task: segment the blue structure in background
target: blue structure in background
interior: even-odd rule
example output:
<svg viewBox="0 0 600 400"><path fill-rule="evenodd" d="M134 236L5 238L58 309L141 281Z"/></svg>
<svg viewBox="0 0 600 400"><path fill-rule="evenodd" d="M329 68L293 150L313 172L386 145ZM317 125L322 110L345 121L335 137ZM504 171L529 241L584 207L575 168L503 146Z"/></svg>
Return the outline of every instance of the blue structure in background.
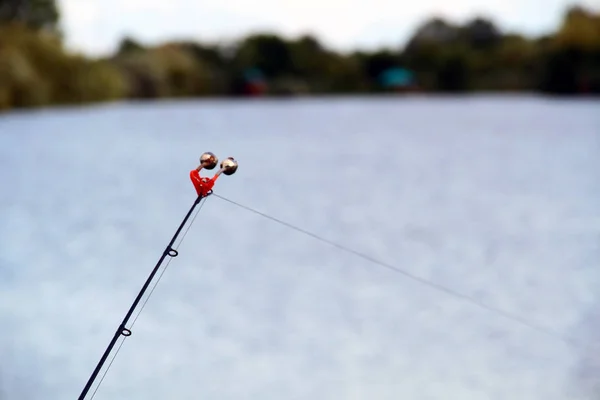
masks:
<svg viewBox="0 0 600 400"><path fill-rule="evenodd" d="M261 71L257 68L250 68L244 71L244 78L246 82L251 83L263 83L265 80L264 76Z"/></svg>
<svg viewBox="0 0 600 400"><path fill-rule="evenodd" d="M411 87L415 85L415 81L414 74L410 71L406 69L398 67L394 67L386 70L382 72L379 76L379 82L384 88L389 89L406 89Z"/></svg>
<svg viewBox="0 0 600 400"><path fill-rule="evenodd" d="M245 86L244 91L247 95L254 96L260 96L266 93L267 87L267 83L264 75L260 69L256 68L250 68L245 70L243 76Z"/></svg>

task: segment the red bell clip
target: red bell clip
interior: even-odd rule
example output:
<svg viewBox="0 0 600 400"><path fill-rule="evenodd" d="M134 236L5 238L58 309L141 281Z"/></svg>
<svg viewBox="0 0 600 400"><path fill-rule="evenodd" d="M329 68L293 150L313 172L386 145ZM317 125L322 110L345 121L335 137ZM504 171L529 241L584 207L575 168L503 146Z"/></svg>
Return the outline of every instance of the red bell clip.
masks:
<svg viewBox="0 0 600 400"><path fill-rule="evenodd" d="M215 168L218 163L218 159L212 152L204 152L200 158L200 165L195 169L190 171L190 178L199 197L205 197L211 194L213 186L218 178L221 174L232 175L237 171L238 165L237 161L233 157L229 157L222 161L220 165L220 168L212 178L202 177L200 175L200 170L203 169L211 170Z"/></svg>

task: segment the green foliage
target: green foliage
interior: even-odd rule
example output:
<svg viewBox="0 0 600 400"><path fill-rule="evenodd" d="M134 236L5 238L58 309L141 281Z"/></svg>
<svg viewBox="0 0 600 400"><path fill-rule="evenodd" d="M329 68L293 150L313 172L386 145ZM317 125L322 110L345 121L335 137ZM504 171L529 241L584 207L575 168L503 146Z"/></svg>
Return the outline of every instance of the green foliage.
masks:
<svg viewBox="0 0 600 400"><path fill-rule="evenodd" d="M258 34L247 38L241 43L233 63L240 67L251 66L258 68L269 78L277 78L289 74L293 72L293 64L291 47L284 39L279 37L274 34Z"/></svg>
<svg viewBox="0 0 600 400"><path fill-rule="evenodd" d="M163 97L187 97L205 95L211 92L211 76L208 68L203 61L195 56L191 50L179 45L169 44L146 50L125 51L110 61L119 68L127 83L127 97L141 99L147 99Z"/></svg>
<svg viewBox="0 0 600 400"><path fill-rule="evenodd" d="M540 89L559 94L573 94L579 92L582 88L591 92L600 93L600 14L595 14L578 7L572 7L566 14L561 26L556 33L544 47L540 55L543 65L540 83Z"/></svg>
<svg viewBox="0 0 600 400"><path fill-rule="evenodd" d="M146 99L174 97L221 96L244 93L249 85L248 71L257 71L263 76L267 94L282 95L377 92L388 89L380 85L380 75L391 68L404 68L413 72L416 79L414 90L437 92L496 91L539 91L558 94L600 93L600 14L578 7L568 9L561 24L554 34L541 38L529 38L513 33L502 32L489 18L477 17L460 26L438 18L428 20L418 27L404 48L342 54L326 48L315 37L306 35L290 40L268 32L254 34L229 47L185 41L146 46L129 37L123 39L114 55L106 59L92 60L66 51L58 34L59 13L54 0L0 0L0 110L60 104L84 103L125 98Z"/></svg>
<svg viewBox="0 0 600 400"><path fill-rule="evenodd" d="M122 78L117 69L106 61L95 61L79 56L66 53L56 36L40 34L22 25L11 24L0 28L0 108L27 107L57 104L70 104L109 100L121 98L124 93Z"/></svg>
<svg viewBox="0 0 600 400"><path fill-rule="evenodd" d="M24 24L29 28L35 30L43 30L56 31L60 20L60 14L55 0L0 0L0 24L17 23Z"/></svg>
<svg viewBox="0 0 600 400"><path fill-rule="evenodd" d="M3 48L0 51L0 109L6 109L14 107L29 107L40 106L49 103L50 99L50 94L49 85L44 81L33 67L25 55L21 50L13 48Z"/></svg>

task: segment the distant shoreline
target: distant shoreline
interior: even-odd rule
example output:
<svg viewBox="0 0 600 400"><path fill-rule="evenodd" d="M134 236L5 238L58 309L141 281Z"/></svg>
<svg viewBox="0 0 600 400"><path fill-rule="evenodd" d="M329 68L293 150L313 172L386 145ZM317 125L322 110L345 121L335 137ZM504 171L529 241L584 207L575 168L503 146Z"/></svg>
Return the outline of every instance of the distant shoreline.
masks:
<svg viewBox="0 0 600 400"><path fill-rule="evenodd" d="M288 100L298 98L384 97L412 98L535 95L550 98L595 98L600 96L600 13L574 6L566 10L561 25L546 37L532 38L512 32L504 32L489 19L475 18L462 25L457 25L439 18L429 18L418 27L404 48L338 53L323 46L315 36L287 38L271 33L257 33L241 39L235 46L226 48L192 41L174 41L148 47L131 38L123 38L116 53L104 58L91 58L67 51L59 34L59 14L54 3L54 9L33 10L29 21L26 13L19 21L3 21L0 14L0 99L0 111L46 107L53 105L75 105L128 100L137 102L164 99L190 99L231 100L243 98Z"/></svg>

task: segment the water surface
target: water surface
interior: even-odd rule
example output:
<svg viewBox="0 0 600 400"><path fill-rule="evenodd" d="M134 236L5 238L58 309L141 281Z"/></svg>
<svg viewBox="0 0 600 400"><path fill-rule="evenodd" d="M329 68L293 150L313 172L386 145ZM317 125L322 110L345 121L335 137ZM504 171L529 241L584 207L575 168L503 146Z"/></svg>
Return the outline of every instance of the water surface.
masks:
<svg viewBox="0 0 600 400"><path fill-rule="evenodd" d="M600 371L593 347L598 343L600 228L600 102L562 101L523 97L346 99L237 102L219 101L118 104L88 108L38 111L0 116L0 384L6 399L75 399L135 295L195 197L188 175L203 150L239 159L238 173L219 180L215 192L494 307L516 315L552 334L540 332L303 235L213 197L207 201L110 370L95 399L289 399L351 400L446 399L553 400L599 398L595 377Z"/></svg>

